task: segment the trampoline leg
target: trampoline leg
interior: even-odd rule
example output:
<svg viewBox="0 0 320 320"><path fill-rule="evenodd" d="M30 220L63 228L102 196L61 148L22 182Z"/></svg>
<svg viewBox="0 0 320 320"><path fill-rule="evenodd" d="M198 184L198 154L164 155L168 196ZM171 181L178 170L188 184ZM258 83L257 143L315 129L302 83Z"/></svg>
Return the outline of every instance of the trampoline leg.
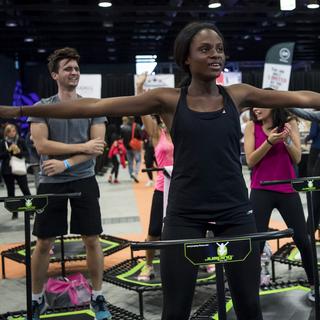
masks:
<svg viewBox="0 0 320 320"><path fill-rule="evenodd" d="M25 258L26 266L26 297L27 315L26 319L28 320L32 320L32 291L31 270L31 246L30 225L30 212L24 212L25 236L25 246L26 254Z"/></svg>
<svg viewBox="0 0 320 320"><path fill-rule="evenodd" d="M276 281L275 268L275 262L276 261L272 260L272 265L271 263L272 269L272 281L275 282Z"/></svg>
<svg viewBox="0 0 320 320"><path fill-rule="evenodd" d="M60 238L61 254L61 263L62 277L66 277L65 265L65 261L64 244L64 238L62 234Z"/></svg>
<svg viewBox="0 0 320 320"><path fill-rule="evenodd" d="M218 312L219 320L226 320L226 307L225 292L224 275L223 268L223 264L217 264L215 265L216 271L216 282L217 290L218 308Z"/></svg>
<svg viewBox="0 0 320 320"><path fill-rule="evenodd" d="M134 254L132 248L130 247L131 260L135 259L134 258Z"/></svg>
<svg viewBox="0 0 320 320"><path fill-rule="evenodd" d="M1 258L2 270L2 279L5 279L6 278L5 271L5 260L3 259L5 259L4 255L1 254Z"/></svg>
<svg viewBox="0 0 320 320"><path fill-rule="evenodd" d="M143 292L140 291L138 292L139 296L139 309L140 315L143 319L144 317L144 313L143 298Z"/></svg>
<svg viewBox="0 0 320 320"><path fill-rule="evenodd" d="M280 246L280 239L277 239L277 250L279 250Z"/></svg>

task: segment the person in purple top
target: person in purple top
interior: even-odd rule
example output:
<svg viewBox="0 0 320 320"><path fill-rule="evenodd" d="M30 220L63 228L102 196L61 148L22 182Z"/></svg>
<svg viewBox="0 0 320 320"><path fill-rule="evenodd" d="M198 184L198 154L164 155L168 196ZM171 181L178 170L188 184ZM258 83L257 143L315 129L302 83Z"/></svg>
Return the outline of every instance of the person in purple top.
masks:
<svg viewBox="0 0 320 320"><path fill-rule="evenodd" d="M296 177L294 165L299 163L301 159L301 149L299 131L296 118L291 116L286 109L282 109L253 108L252 112L253 120L248 123L245 130L244 139L244 145L247 163L252 170L251 183L251 191L250 198L257 227L258 232L267 232L272 210L277 209L280 213L288 227L294 229L294 234L293 238L301 254L303 264L311 287L313 288L314 283L312 267L312 261L311 244L308 236L306 223L303 208L299 194L292 188L291 184L274 185L268 186L261 185L261 181L280 180L292 179ZM314 292L312 289L308 295L309 300L314 301ZM260 249L262 253L264 242L260 242Z"/></svg>

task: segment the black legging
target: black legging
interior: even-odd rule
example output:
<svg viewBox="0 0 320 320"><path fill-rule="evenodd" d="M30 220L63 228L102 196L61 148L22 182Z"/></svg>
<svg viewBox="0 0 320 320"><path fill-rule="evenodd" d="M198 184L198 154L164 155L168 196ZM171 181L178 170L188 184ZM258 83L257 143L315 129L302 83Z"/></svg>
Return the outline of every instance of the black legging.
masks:
<svg viewBox="0 0 320 320"><path fill-rule="evenodd" d="M194 266L185 258L183 246L175 246L161 250L161 273L163 292L164 297L163 306L162 320L185 320L189 319L197 276L198 267ZM252 251L245 261L226 264L225 269L233 301L235 311L239 320L261 320L262 316L259 297L260 273L260 261L259 246L258 242L252 242ZM225 237L257 232L253 218L252 223L244 225L230 225L220 226L204 223L200 223L187 226L183 218L179 218L178 221L172 222L165 220L162 238L166 240L175 239L204 238L207 230L212 230L216 236L225 236Z"/></svg>
<svg viewBox="0 0 320 320"><path fill-rule="evenodd" d="M314 222L315 231L316 231L320 222L320 193L319 191L313 193L313 204ZM320 155L318 154L317 158L314 165L313 169L310 175L311 176L320 176Z"/></svg>
<svg viewBox="0 0 320 320"><path fill-rule="evenodd" d="M294 233L293 239L300 252L303 265L307 275L310 285L314 284L312 264L312 258L311 243L307 231L307 227L304 215L304 213L300 197L298 193L282 193L273 191L253 189L252 188L250 198L256 222L258 232L264 232L268 230L269 222L273 209L277 209L288 227L293 229ZM264 242L261 242L260 252L262 253L264 246Z"/></svg>
<svg viewBox="0 0 320 320"><path fill-rule="evenodd" d="M119 163L117 157L118 156L113 156L111 159L113 167L112 166L111 174L114 174L115 175L115 179L117 179L119 170Z"/></svg>
<svg viewBox="0 0 320 320"><path fill-rule="evenodd" d="M146 168L152 168L154 164L155 160L154 149L154 147L149 143L145 144L145 148L144 159ZM149 178L149 180L153 180L153 175L152 171L147 171L147 174Z"/></svg>
<svg viewBox="0 0 320 320"><path fill-rule="evenodd" d="M8 197L14 197L15 195L15 180L16 180L24 196L25 195L29 195L31 194L28 186L27 176L25 175L20 176L11 174L8 175L4 174L3 177L4 181L6 185Z"/></svg>

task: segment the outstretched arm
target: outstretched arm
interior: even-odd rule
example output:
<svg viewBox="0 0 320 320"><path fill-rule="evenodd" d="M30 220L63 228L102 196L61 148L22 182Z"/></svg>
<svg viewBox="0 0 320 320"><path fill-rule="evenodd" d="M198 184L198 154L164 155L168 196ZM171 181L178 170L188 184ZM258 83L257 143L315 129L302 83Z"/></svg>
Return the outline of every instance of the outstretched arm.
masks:
<svg viewBox="0 0 320 320"><path fill-rule="evenodd" d="M238 108L242 109L246 107L255 106L263 108L296 108L294 107L303 108L313 108L320 109L320 94L312 91L287 91L265 90L254 87L250 85L244 84L235 84L225 88L229 92Z"/></svg>
<svg viewBox="0 0 320 320"><path fill-rule="evenodd" d="M296 108L293 108L289 110L290 112L303 119L310 121L316 121L320 122L320 111L308 110Z"/></svg>
<svg viewBox="0 0 320 320"><path fill-rule="evenodd" d="M21 108L5 107L0 107L0 117L7 118L11 118L21 116L49 117L52 118L84 118L101 116L106 115L112 116L135 115L141 115L155 113L162 113L166 106L166 98L163 98L174 89L164 88L158 88L160 89L155 89L138 96L132 96L109 98L100 99L86 98L62 102L57 104L47 105L40 104L33 106L25 106Z"/></svg>

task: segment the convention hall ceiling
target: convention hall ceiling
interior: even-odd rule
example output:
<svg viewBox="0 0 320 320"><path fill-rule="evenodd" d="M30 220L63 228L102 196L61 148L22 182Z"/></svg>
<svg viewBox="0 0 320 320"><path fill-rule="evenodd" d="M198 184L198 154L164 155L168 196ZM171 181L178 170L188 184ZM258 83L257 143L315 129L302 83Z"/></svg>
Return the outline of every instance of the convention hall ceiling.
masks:
<svg viewBox="0 0 320 320"><path fill-rule="evenodd" d="M56 48L67 46L76 47L80 52L85 63L124 63L133 62L136 54L156 54L161 62L172 61L172 48L174 39L177 33L183 26L192 21L208 21L215 22L224 35L228 46L229 59L233 61L241 61L264 60L267 49L274 44L286 41L296 41L295 60L320 61L320 9L308 9L304 0L297 0L296 10L286 12L280 11L279 0L221 0L222 6L217 9L208 9L208 0L113 0L113 5L107 9L98 6L98 0L0 0L0 53L10 57L17 55L25 61L44 61L47 54Z"/></svg>

